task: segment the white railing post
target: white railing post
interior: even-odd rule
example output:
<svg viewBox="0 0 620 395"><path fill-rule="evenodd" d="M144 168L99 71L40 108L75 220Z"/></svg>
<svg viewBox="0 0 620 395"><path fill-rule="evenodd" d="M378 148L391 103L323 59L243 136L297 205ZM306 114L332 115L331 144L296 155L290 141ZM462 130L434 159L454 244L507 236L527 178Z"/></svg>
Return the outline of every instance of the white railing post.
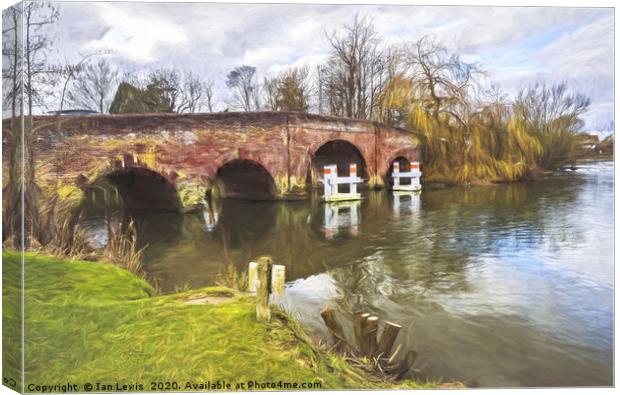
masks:
<svg viewBox="0 0 620 395"><path fill-rule="evenodd" d="M357 166L355 163L351 163L349 167L349 176L350 180L349 187L350 185L349 192L352 194L356 194L357 190L356 186L357 186L355 178L357 178Z"/></svg>
<svg viewBox="0 0 620 395"><path fill-rule="evenodd" d="M331 170L330 166L324 166L323 173L324 194L325 198L327 198L332 195L331 194Z"/></svg>
<svg viewBox="0 0 620 395"><path fill-rule="evenodd" d="M421 175L419 162L410 162L408 166L409 167L408 171L401 171L400 167L398 162L393 162L393 173L392 171L393 184L392 189L396 191L418 191L421 189L420 178ZM401 178L409 179L411 180L409 184L401 184Z"/></svg>
<svg viewBox="0 0 620 395"><path fill-rule="evenodd" d="M338 185L337 181L338 177L338 172L337 165L330 165L330 189L331 187L330 194L332 196L338 194Z"/></svg>
<svg viewBox="0 0 620 395"><path fill-rule="evenodd" d="M412 187L415 191L421 189L420 178L421 174L419 164L419 162L411 162L410 165L410 172L411 172L413 177L412 177L411 181Z"/></svg>
<svg viewBox="0 0 620 395"><path fill-rule="evenodd" d="M357 183L363 182L363 180L357 176L357 164L353 163L349 165L349 175L345 177L338 177L338 172L337 165L330 165L324 166L324 175L323 179L324 187L324 194L323 199L328 202L331 201L338 201L357 200L361 199L361 194L357 192ZM338 190L338 184L349 184L350 188L349 193L340 193Z"/></svg>
<svg viewBox="0 0 620 395"><path fill-rule="evenodd" d="M400 186L400 176L399 178L400 168L399 164L397 161L393 163L393 179L394 179L393 183L394 187L396 187Z"/></svg>

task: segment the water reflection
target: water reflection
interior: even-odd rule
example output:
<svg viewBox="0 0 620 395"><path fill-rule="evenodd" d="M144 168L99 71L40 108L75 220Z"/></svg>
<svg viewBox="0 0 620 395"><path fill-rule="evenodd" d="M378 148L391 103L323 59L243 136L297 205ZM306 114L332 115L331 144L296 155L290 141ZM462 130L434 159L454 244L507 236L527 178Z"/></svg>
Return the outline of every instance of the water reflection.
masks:
<svg viewBox="0 0 620 395"><path fill-rule="evenodd" d="M420 192L392 191L392 202L393 214L395 218L400 218L401 214L411 215L415 215L419 210L420 206Z"/></svg>
<svg viewBox="0 0 620 395"><path fill-rule="evenodd" d="M318 313L326 303L337 303L348 308L361 308L404 326L398 341L420 352L418 366L427 377L468 380L487 386L612 385L613 301L613 163L593 163L572 174L533 183L519 183L480 188L431 190L417 194L395 195L388 191L367 191L364 201L335 205L312 201L281 203L224 200L218 211L183 215L150 213L137 218L141 242L148 245L144 255L149 275L158 279L163 290L168 292L187 284L197 287L214 283L216 275L232 262L242 271L256 255L272 255L276 262L287 265L287 294L278 301L317 334L326 334Z"/></svg>
<svg viewBox="0 0 620 395"><path fill-rule="evenodd" d="M361 215L360 211L361 205L361 201L345 201L341 202L325 203L323 205L324 216L324 220L321 228L324 234L327 239L334 239L339 233L348 233L349 235L356 236L359 234L359 225L361 221Z"/></svg>

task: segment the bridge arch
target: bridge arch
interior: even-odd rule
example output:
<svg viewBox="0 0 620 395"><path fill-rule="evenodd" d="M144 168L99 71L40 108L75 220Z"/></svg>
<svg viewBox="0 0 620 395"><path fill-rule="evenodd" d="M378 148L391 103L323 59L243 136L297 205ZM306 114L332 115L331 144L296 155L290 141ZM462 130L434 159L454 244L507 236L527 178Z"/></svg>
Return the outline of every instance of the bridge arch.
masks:
<svg viewBox="0 0 620 395"><path fill-rule="evenodd" d="M273 200L277 198L278 192L274 178L270 172L259 162L251 159L232 159L219 167L215 175L215 185L217 186L220 196L224 198L233 198L249 200Z"/></svg>
<svg viewBox="0 0 620 395"><path fill-rule="evenodd" d="M400 155L391 160L388 166L387 172L385 172L384 177L384 185L387 186L392 187L394 183L392 176L393 167L394 163L398 163L401 170L406 171L409 167L411 160L406 157L402 155ZM410 179L402 179L401 184L405 185L411 182Z"/></svg>
<svg viewBox="0 0 620 395"><path fill-rule="evenodd" d="M420 155L419 150L415 149L401 149L391 153L388 157L389 159L383 163L383 167L380 164L379 175L383 178L384 186L391 187L393 184L393 180L391 176L394 162L398 162L401 169L408 169L410 163L416 161L420 161Z"/></svg>
<svg viewBox="0 0 620 395"><path fill-rule="evenodd" d="M366 181L368 180L368 164L361 151L356 145L349 141L342 139L330 139L318 144L311 153L311 159L308 171L308 185L318 187L318 180L322 177L323 171L323 167L326 165L336 164L338 168L338 173L342 175L349 175L349 164L357 163L357 175Z"/></svg>
<svg viewBox="0 0 620 395"><path fill-rule="evenodd" d="M133 166L131 167L118 167L104 173L86 187L87 191L93 197L92 201L98 206L103 205L115 205L120 203L126 211L179 211L181 207L179 196L174 182L158 172L142 166ZM115 188L123 202L114 202L114 197L109 196L111 191L107 187Z"/></svg>

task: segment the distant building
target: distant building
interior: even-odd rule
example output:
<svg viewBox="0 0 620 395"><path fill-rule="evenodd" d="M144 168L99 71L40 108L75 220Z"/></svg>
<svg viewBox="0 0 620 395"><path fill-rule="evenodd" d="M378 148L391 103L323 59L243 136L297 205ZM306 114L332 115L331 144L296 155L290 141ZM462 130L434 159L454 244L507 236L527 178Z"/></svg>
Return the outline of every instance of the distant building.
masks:
<svg viewBox="0 0 620 395"><path fill-rule="evenodd" d="M599 143L599 137L597 134L593 133L585 132L581 132L578 136L579 141L584 149L589 150L596 150L596 147Z"/></svg>

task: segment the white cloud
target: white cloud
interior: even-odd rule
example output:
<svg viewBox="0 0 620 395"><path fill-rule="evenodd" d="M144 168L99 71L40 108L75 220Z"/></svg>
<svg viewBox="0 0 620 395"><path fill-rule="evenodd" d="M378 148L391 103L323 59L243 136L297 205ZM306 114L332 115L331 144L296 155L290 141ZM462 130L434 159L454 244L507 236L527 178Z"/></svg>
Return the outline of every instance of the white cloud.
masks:
<svg viewBox="0 0 620 395"><path fill-rule="evenodd" d="M166 19L165 14L146 12L136 12L131 5L110 3L93 3L92 5L106 27L106 32L101 37L88 41L84 46L85 51L106 50L112 50L126 59L139 63L146 63L159 60L164 55L167 48L189 43L189 38L185 31L172 21Z"/></svg>
<svg viewBox="0 0 620 395"><path fill-rule="evenodd" d="M183 3L63 3L63 14L67 14L59 28L58 57L75 58L75 53L103 49L114 49L119 62L138 68L166 66L192 70L216 81L216 93L224 102L228 94L224 81L226 74L234 67L245 64L257 67L259 78L278 72L288 67L308 64L312 69L329 55L329 46L324 32L341 28L344 23L350 23L356 14L372 18L377 30L388 44L398 44L432 34L450 50L460 53L465 60L478 62L493 80L501 84L507 92L514 95L520 88L537 79L567 80L577 88L586 90L593 100L593 111L589 119L600 116L613 103L613 10L597 8L420 6L260 4Z"/></svg>

